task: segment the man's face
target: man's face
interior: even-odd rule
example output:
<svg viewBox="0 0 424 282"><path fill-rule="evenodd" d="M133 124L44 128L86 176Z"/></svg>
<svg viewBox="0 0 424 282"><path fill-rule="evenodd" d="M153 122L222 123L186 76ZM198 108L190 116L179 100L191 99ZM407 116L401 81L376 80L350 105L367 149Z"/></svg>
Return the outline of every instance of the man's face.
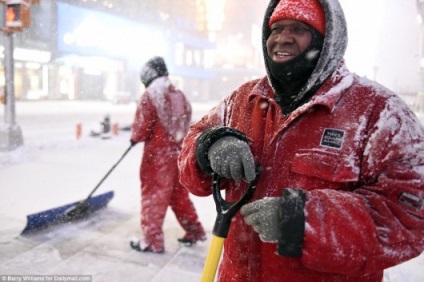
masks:
<svg viewBox="0 0 424 282"><path fill-rule="evenodd" d="M270 58L276 63L284 63L294 58L306 50L310 44L312 39L311 28L310 26L300 21L292 20L280 20L272 24L271 29L271 33L266 42L267 52Z"/></svg>

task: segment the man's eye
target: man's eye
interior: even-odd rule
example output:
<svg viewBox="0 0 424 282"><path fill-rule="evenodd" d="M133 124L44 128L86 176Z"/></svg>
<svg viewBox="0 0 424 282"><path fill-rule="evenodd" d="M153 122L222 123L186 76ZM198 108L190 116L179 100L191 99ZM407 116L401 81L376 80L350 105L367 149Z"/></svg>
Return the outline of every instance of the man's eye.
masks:
<svg viewBox="0 0 424 282"><path fill-rule="evenodd" d="M293 28L293 31L297 34L304 34L310 31L309 30L309 29L305 27L297 26Z"/></svg>
<svg viewBox="0 0 424 282"><path fill-rule="evenodd" d="M277 34L282 32L283 28L281 27L278 27L271 29L271 31L272 34Z"/></svg>
<svg viewBox="0 0 424 282"><path fill-rule="evenodd" d="M308 28L303 26L295 26L293 29L293 31L294 33L303 35L308 33L312 31Z"/></svg>

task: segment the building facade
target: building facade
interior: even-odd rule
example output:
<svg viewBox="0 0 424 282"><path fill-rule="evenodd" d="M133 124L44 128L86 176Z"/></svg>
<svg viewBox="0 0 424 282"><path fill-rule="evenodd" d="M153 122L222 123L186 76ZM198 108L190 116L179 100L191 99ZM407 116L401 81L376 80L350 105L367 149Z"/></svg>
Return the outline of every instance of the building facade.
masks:
<svg viewBox="0 0 424 282"><path fill-rule="evenodd" d="M31 4L31 26L27 29L14 33L15 95L17 100L51 99L128 101L137 99L142 89L139 77L140 68L150 56L161 55L166 59L172 79L186 92L191 100L217 100L225 96L237 85L244 81L263 74L260 43L260 29L262 14L266 1L259 6L258 1L224 0L183 0L179 1L163 0L112 0L106 1L84 0L42 0L37 4ZM1 73L0 86L4 86L4 77Z"/></svg>

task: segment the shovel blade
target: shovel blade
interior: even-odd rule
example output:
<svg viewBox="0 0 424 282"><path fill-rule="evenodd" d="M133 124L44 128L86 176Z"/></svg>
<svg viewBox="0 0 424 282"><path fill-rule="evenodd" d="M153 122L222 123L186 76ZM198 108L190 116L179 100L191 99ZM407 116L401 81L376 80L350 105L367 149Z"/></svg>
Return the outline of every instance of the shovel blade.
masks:
<svg viewBox="0 0 424 282"><path fill-rule="evenodd" d="M67 216L67 212L82 202L75 202L70 204L69 204L44 211L37 213L31 214L27 216L27 224L21 233L21 235L26 235L39 230L45 228L49 226L70 222L75 218ZM110 191L90 198L86 202L87 208L85 212L88 214L93 212L106 206L113 197L115 192ZM78 219L82 219L79 216Z"/></svg>

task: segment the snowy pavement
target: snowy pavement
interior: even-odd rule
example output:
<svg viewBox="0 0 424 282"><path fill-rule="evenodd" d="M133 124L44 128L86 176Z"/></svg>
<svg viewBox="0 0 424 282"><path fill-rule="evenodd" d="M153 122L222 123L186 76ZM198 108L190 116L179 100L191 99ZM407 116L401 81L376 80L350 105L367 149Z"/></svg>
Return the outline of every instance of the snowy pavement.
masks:
<svg viewBox="0 0 424 282"><path fill-rule="evenodd" d="M5 275L91 275L94 281L178 281L199 281L210 240L198 244L190 248L180 246L176 240L185 234L170 209L166 217L164 227L166 253L161 255L139 253L130 249L129 243L130 239L139 235L139 202L140 198L138 172L143 144L136 145L102 184L96 194L114 190L115 196L105 209L99 211L88 219L72 224L57 226L29 236L19 236L26 224L26 215L46 210L84 199L122 155L129 145L129 131L119 131L119 135L105 140L89 137L89 131L97 126L104 113L110 113L113 122L119 119L121 125L131 121L134 111L132 105L112 105L105 103L47 103L25 103L17 105L17 119L24 136L24 146L14 151L0 154L0 189L2 197L0 203L0 279ZM210 235L215 218L215 208L212 198L200 198L192 197L200 218ZM76 122L82 122L84 126L82 139L76 140L74 126ZM79 113L82 108L91 114ZM76 110L66 112L66 108Z"/></svg>
<svg viewBox="0 0 424 282"><path fill-rule="evenodd" d="M139 235L139 188L138 171L142 148L142 143L134 147L101 186L96 194L114 190L115 196L105 209L99 211L87 219L71 224L57 226L29 236L19 236L26 224L26 215L34 213L84 199L113 165L117 162L129 145L129 131L119 131L119 135L105 140L89 137L89 129L95 127L104 113L110 113L111 119L123 124L131 122L135 105L115 105L99 102L47 102L27 103L19 102L17 106L17 119L24 136L25 145L11 152L0 152L0 189L1 193L0 208L0 279L5 275L90 275L93 281L143 281L199 281L209 246L209 239L190 248L180 246L176 239L184 234L173 213L169 210L164 223L166 253L161 255L139 253L130 249L129 244L130 239ZM424 254L417 258L385 272L385 282L424 282ZM216 214L214 203L211 197L202 198L191 196L207 233L211 234ZM200 117L211 105L203 104L194 104L195 118ZM74 124L81 121L85 126L81 139L76 140ZM4 114L0 109L0 120Z"/></svg>

